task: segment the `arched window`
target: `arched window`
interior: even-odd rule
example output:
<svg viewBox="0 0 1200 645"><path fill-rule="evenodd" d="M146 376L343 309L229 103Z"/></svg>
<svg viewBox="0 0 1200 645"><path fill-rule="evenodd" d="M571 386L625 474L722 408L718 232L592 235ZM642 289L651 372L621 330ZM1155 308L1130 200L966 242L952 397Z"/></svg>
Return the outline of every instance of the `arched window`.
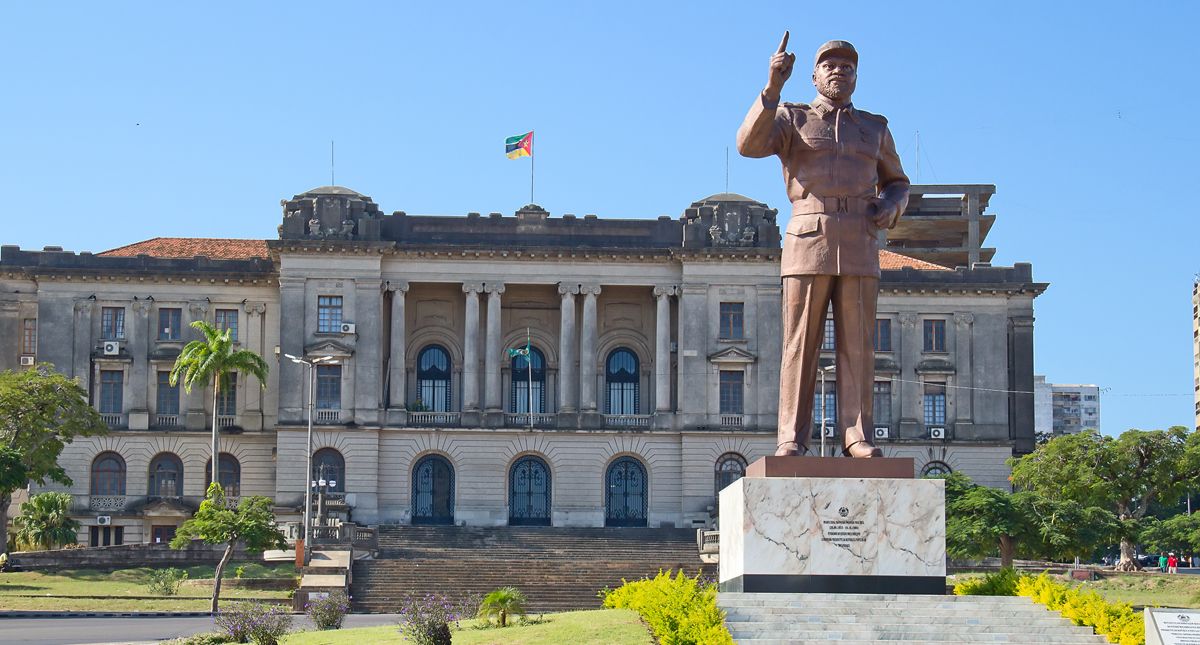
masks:
<svg viewBox="0 0 1200 645"><path fill-rule="evenodd" d="M639 403L639 381L638 358L632 351L626 348L618 348L610 353L607 359L605 376L607 393L607 414L618 415L632 415L638 413Z"/></svg>
<svg viewBox="0 0 1200 645"><path fill-rule="evenodd" d="M240 496L240 463L232 454L221 452L219 458L218 482L221 486L226 496ZM211 480L212 473L211 458L206 462L205 475L206 489Z"/></svg>
<svg viewBox="0 0 1200 645"><path fill-rule="evenodd" d="M921 477L942 476L948 475L953 472L952 468L944 462L940 461L931 461L922 468Z"/></svg>
<svg viewBox="0 0 1200 645"><path fill-rule="evenodd" d="M183 489L183 477L184 471L182 463L179 457L173 453L165 452L155 456L150 463L148 477L148 489L147 493L149 496L172 497L182 495Z"/></svg>
<svg viewBox="0 0 1200 645"><path fill-rule="evenodd" d="M513 357L511 361L511 379L510 410L515 413L525 413L530 411L530 393L532 388L532 413L544 413L546 409L545 401L546 391L546 376L544 355L538 349L531 347L530 352L531 356L519 355Z"/></svg>
<svg viewBox="0 0 1200 645"><path fill-rule="evenodd" d="M744 476L746 471L747 463L743 456L734 452L724 453L715 463L715 490L717 495L726 487Z"/></svg>
<svg viewBox="0 0 1200 645"><path fill-rule="evenodd" d="M411 410L416 411L448 412L451 407L451 363L449 353L442 346L432 345L423 349L419 355L417 365L417 400Z"/></svg>
<svg viewBox="0 0 1200 645"><path fill-rule="evenodd" d="M114 496L126 494L126 465L121 456L114 452L104 452L97 456L92 463L91 472L90 495Z"/></svg>
<svg viewBox="0 0 1200 645"><path fill-rule="evenodd" d="M312 480L319 483L323 478L327 483L327 492L345 492L345 461L340 452L335 449L326 447L316 451L313 456L313 465Z"/></svg>

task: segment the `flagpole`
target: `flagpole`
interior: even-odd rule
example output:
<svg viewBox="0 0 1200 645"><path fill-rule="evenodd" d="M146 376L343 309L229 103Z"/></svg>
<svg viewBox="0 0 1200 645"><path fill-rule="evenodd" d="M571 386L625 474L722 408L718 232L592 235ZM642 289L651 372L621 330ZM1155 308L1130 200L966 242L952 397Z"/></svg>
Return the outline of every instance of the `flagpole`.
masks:
<svg viewBox="0 0 1200 645"><path fill-rule="evenodd" d="M531 194L530 203L534 205L534 171L533 138L533 131L531 131L530 136L531 181Z"/></svg>
<svg viewBox="0 0 1200 645"><path fill-rule="evenodd" d="M529 422L530 431L534 427L533 416L532 367L532 354L530 344L530 330L527 326L527 337L526 354L528 370L528 400ZM531 168L532 166L532 157L531 159Z"/></svg>

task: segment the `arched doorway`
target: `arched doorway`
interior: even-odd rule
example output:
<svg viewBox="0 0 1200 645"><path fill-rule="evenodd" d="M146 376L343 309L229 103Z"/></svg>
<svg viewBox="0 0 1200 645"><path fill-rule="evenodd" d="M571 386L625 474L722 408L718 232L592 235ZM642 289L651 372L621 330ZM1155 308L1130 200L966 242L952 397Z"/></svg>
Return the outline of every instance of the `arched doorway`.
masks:
<svg viewBox="0 0 1200 645"><path fill-rule="evenodd" d="M551 526L551 481L550 470L543 460L534 456L526 456L516 461L510 470L509 505L510 515L509 524L516 526Z"/></svg>
<svg viewBox="0 0 1200 645"><path fill-rule="evenodd" d="M631 457L620 457L609 466L606 475L605 526L624 527L647 527L647 495L648 489L646 471L640 461Z"/></svg>
<svg viewBox="0 0 1200 645"><path fill-rule="evenodd" d="M437 455L429 455L419 460L413 472L413 495L412 524L450 525L454 523L453 503L454 477L453 467L444 457Z"/></svg>

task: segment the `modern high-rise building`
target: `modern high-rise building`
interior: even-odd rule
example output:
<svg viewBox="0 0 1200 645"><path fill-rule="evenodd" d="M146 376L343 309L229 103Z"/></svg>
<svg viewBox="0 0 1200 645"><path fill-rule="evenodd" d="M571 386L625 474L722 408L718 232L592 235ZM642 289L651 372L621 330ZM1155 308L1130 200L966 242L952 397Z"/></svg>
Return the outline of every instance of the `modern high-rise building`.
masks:
<svg viewBox="0 0 1200 645"><path fill-rule="evenodd" d="M1047 383L1044 376L1038 375L1035 379L1035 421L1036 431L1039 435L1054 436L1077 433L1085 429L1100 429L1100 389L1097 385L1075 384L1055 384Z"/></svg>

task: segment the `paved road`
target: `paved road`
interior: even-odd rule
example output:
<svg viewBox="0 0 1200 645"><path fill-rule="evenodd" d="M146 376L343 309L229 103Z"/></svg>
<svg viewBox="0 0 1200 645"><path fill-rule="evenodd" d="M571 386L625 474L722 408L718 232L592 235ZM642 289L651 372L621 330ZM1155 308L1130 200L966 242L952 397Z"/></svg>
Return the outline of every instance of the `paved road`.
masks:
<svg viewBox="0 0 1200 645"><path fill-rule="evenodd" d="M31 645L73 645L103 643L142 643L153 642L215 630L211 619L206 617L154 617L136 618L0 618L0 643L19 643ZM400 621L395 614L355 614L347 617L344 627L361 627L396 624ZM311 630L312 626L306 617L295 616L294 628Z"/></svg>

